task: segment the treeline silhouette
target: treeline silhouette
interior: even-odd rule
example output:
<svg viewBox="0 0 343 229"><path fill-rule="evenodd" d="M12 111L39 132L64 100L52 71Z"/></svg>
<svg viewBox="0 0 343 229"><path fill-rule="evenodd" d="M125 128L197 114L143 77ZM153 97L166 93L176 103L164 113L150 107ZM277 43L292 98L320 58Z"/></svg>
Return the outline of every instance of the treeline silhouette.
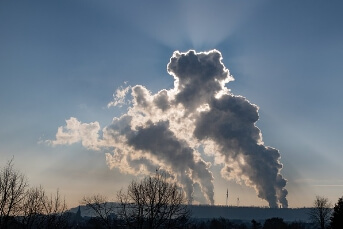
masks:
<svg viewBox="0 0 343 229"><path fill-rule="evenodd" d="M246 220L239 219L235 220L219 217L196 218L192 217L192 213L182 190L174 181L163 172L156 171L155 175L146 177L139 181L133 180L126 190L122 190L117 193L117 203L110 203L107 197L99 195L84 197L80 202L88 212L88 216L82 216L80 205L76 213L69 210L58 189L54 195L48 195L42 187L30 187L24 174L14 168L12 158L4 167L0 168L0 229L55 229L71 228L90 229L95 228L99 229L122 228L152 229L163 228L208 229L286 229L310 229L314 228L327 229L343 229L343 197L339 199L333 209L327 198L317 196L311 209L308 222L294 221L286 221L282 218L274 217L263 220L256 219Z"/></svg>
<svg viewBox="0 0 343 229"><path fill-rule="evenodd" d="M47 195L45 191L41 186L37 187L29 187L27 179L24 174L13 168L13 158L2 168L0 168L0 229L15 228L53 228L69 228L69 220L67 210L67 206L64 199L61 198L58 189L55 195Z"/></svg>

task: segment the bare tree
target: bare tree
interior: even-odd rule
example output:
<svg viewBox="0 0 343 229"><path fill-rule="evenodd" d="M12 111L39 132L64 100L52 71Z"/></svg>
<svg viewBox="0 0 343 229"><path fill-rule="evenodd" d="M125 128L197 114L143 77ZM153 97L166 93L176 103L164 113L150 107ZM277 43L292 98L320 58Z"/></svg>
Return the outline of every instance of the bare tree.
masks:
<svg viewBox="0 0 343 229"><path fill-rule="evenodd" d="M68 216L70 215L66 214L67 206L64 199L62 199L59 193L59 190L56 191L56 195L48 197L44 189L40 186L41 187L31 188L27 190L26 195L22 203L22 210L20 216L18 220L24 228L28 229L33 228L68 228L69 220Z"/></svg>
<svg viewBox="0 0 343 229"><path fill-rule="evenodd" d="M66 215L67 206L65 200L65 198L62 199L59 193L58 189L55 196L51 195L52 196L48 197L44 194L43 201L43 213L44 215L43 220L44 218L42 225L46 228L54 228L59 229L68 228L69 215L67 213Z"/></svg>
<svg viewBox="0 0 343 229"><path fill-rule="evenodd" d="M310 211L309 214L310 219L312 222L317 228L324 229L329 225L330 218L332 210L331 205L328 199L324 197L320 196L316 196L313 207Z"/></svg>
<svg viewBox="0 0 343 229"><path fill-rule="evenodd" d="M110 203L106 197L99 194L92 196L86 197L85 196L81 202L81 204L86 205L87 208L93 211L97 218L99 218L102 224L107 228L111 228L115 226L115 207L114 203Z"/></svg>
<svg viewBox="0 0 343 229"><path fill-rule="evenodd" d="M25 196L28 185L26 177L21 173L13 168L13 159L8 161L4 168L0 169L0 228L8 228L9 219L16 216L20 213L21 209L21 204Z"/></svg>
<svg viewBox="0 0 343 229"><path fill-rule="evenodd" d="M165 174L157 173L153 176L149 176L145 178L140 182L132 181L127 190L127 194L120 190L117 195L120 206L119 215L130 228L149 228L153 229L160 228L176 228L188 221L190 213L186 205L186 199L184 195L183 190L178 187L176 183L169 182Z"/></svg>
<svg viewBox="0 0 343 229"><path fill-rule="evenodd" d="M40 186L41 187L31 188L27 190L27 191L24 199L22 205L21 217L19 219L24 228L33 228L37 227L40 220L44 211L42 210L44 209L45 193L44 189Z"/></svg>
<svg viewBox="0 0 343 229"><path fill-rule="evenodd" d="M2 168L0 168L0 229L14 227L11 223L20 223L21 226L25 228L67 228L68 222L67 216L65 212L67 208L64 198L63 201L58 190L55 196L47 197L45 191L41 186L36 188L29 188L25 175L14 169L13 164L13 158Z"/></svg>

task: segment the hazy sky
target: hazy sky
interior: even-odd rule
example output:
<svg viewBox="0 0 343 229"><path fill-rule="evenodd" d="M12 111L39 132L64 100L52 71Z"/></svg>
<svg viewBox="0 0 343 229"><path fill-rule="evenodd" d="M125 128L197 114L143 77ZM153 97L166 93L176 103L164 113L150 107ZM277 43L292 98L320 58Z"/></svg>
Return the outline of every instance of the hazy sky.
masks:
<svg viewBox="0 0 343 229"><path fill-rule="evenodd" d="M72 120L74 124L88 124L91 129L99 129L100 139L104 140L103 129L115 126L118 119L124 114L134 116L126 109L136 110L137 106L130 97L131 90L145 89L154 97L163 89L171 93L175 88L174 79L166 69L176 49L182 53L192 49L198 52L216 49L222 54L222 62L235 80L225 85L234 96L242 95L251 103L259 107L259 119L256 124L262 133L264 145L279 149L283 166L280 174L289 181L286 186L289 207L311 206L315 195L327 196L334 204L343 194L342 118L343 106L341 92L343 68L343 4L339 1L296 0L286 1L192 1L92 1L88 0L34 1L12 1L0 1L0 162L1 166L14 156L15 167L26 174L31 185L42 185L49 193L59 188L71 207L76 206L83 196L99 193L115 198L115 193L137 177L133 171L125 173L120 163L111 164L108 155L116 156L114 149L105 145L89 145L68 135L63 145L58 142L58 128L64 126L66 132L66 120ZM223 166L215 163L214 156L197 149L201 161L212 163L205 169L207 175L212 174L214 204L225 204L226 190L229 189L229 204L236 205L238 197L241 205L268 206L268 201L259 199L253 188L223 178L220 171ZM128 88L127 104L112 106L117 89ZM206 181L195 185L195 201L200 202L209 202L210 194L198 190ZM151 128L172 126L173 122L161 124L157 122L156 113ZM191 140L187 141L187 152L195 150ZM132 138L126 137L133 148L139 148ZM185 100L178 98L180 105L185 105Z"/></svg>

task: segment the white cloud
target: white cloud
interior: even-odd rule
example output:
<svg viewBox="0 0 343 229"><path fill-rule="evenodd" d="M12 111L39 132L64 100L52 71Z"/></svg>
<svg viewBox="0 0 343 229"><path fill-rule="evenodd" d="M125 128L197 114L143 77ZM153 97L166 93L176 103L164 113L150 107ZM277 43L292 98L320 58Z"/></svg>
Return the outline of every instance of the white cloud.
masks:
<svg viewBox="0 0 343 229"><path fill-rule="evenodd" d="M69 145L74 143L81 142L83 146L89 149L98 150L102 145L100 139L99 141L99 136L100 126L98 122L93 122L88 124L86 123L82 123L72 116L70 119L66 120L66 126L62 127L62 126L58 128L56 135L56 140L48 140L48 144L49 143L54 146L58 145L65 144Z"/></svg>
<svg viewBox="0 0 343 229"><path fill-rule="evenodd" d="M126 104L126 99L125 101L126 96L131 88L130 84L129 86L125 87L120 87L116 90L116 94L113 95L113 101L109 102L107 106L108 108L110 107L114 107L118 106L121 107L121 106Z"/></svg>

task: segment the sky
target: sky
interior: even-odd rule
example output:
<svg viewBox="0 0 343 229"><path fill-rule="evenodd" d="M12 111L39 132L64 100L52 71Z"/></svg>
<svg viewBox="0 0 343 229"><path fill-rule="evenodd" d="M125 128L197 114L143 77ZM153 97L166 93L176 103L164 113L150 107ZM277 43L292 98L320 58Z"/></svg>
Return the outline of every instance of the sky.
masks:
<svg viewBox="0 0 343 229"><path fill-rule="evenodd" d="M166 172L183 186L187 195L192 196L194 203L225 205L227 189L229 205L302 207L312 205L316 195L326 196L334 204L343 194L342 118L343 106L341 98L343 46L343 4L339 1L304 0L278 1L267 0L255 1L109 1L74 0L48 1L39 0L29 1L0 1L0 167L13 157L15 167L26 175L31 186L43 186L47 192L55 192L58 188L70 207L78 206L82 197L99 193L115 200L116 192L128 185L131 180L140 178L158 168ZM239 131L233 131L234 123Z"/></svg>

